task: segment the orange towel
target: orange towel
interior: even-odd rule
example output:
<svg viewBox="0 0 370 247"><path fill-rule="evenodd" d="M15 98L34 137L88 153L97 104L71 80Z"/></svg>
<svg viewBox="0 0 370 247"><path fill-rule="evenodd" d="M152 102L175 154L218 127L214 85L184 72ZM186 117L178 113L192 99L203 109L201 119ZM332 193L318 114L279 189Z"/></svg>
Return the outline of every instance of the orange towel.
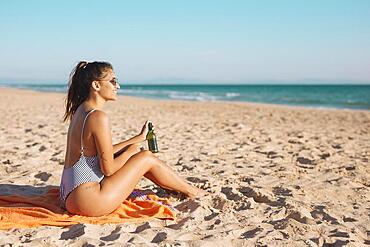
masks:
<svg viewBox="0 0 370 247"><path fill-rule="evenodd" d="M0 196L0 229L21 228L25 228L36 227L45 225L52 226L67 226L80 223L98 224L113 223L136 222L146 221L154 218L176 220L175 210L170 205L168 200L157 196L153 194L134 198L130 198L124 201L115 211L108 215L97 217L89 217L69 214L67 211L60 207L59 196L59 187L53 187L45 193L39 196L20 196L16 195Z"/></svg>

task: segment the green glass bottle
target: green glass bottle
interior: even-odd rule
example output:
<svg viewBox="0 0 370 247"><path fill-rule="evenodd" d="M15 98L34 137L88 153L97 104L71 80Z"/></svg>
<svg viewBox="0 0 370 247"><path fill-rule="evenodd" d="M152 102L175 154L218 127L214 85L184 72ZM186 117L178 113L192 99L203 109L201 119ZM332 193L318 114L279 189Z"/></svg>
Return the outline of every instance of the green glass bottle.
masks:
<svg viewBox="0 0 370 247"><path fill-rule="evenodd" d="M148 126L149 129L147 134L146 137L148 143L148 147L151 152L154 153L158 153L158 147L156 139L156 136L154 132L152 122L150 122L149 121Z"/></svg>

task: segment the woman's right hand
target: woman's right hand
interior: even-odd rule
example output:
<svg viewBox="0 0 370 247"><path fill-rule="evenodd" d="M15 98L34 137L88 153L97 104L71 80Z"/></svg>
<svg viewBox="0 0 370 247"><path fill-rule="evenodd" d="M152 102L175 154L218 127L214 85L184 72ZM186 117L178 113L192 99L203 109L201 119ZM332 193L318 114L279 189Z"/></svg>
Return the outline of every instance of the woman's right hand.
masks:
<svg viewBox="0 0 370 247"><path fill-rule="evenodd" d="M139 135L141 141L145 141L146 140L146 136L148 132L149 128L148 127L148 123L151 121L147 120L144 124L141 131Z"/></svg>

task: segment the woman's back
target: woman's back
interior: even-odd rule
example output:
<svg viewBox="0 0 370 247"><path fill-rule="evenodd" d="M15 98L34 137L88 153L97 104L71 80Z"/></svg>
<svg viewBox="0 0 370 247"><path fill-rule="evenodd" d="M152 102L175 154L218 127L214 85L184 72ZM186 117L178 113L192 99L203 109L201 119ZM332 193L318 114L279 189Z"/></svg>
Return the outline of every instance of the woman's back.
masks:
<svg viewBox="0 0 370 247"><path fill-rule="evenodd" d="M101 170L98 157L96 154L96 150L94 155L88 155L84 153L86 148L84 139L90 140L89 142L93 141L91 131L87 131L87 118L96 110L94 109L85 113L84 108L80 106L80 110L75 112L70 125L69 133L68 134L66 158L64 169L62 174L60 190L60 197L63 204L65 204L67 198L71 192L80 186L80 190L91 183L99 182L105 177ZM86 138L87 135L90 138Z"/></svg>
<svg viewBox="0 0 370 247"><path fill-rule="evenodd" d="M91 130L91 121L92 114L91 110L87 111L82 107L79 107L76 112L73 116L70 123L68 131L67 142L67 148L65 158L65 169L71 167L80 159L81 155L82 147L83 149L83 155L88 157L95 156L97 153L93 136ZM86 120L84 127L84 120Z"/></svg>

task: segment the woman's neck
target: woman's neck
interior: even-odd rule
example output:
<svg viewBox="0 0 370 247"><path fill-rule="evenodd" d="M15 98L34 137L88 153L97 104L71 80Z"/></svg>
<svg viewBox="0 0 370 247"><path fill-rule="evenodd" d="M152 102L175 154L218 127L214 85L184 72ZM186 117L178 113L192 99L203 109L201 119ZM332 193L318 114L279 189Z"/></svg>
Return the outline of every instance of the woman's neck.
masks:
<svg viewBox="0 0 370 247"><path fill-rule="evenodd" d="M105 104L105 100L99 97L93 97L89 97L89 98L83 102L85 110L98 109L102 110Z"/></svg>

